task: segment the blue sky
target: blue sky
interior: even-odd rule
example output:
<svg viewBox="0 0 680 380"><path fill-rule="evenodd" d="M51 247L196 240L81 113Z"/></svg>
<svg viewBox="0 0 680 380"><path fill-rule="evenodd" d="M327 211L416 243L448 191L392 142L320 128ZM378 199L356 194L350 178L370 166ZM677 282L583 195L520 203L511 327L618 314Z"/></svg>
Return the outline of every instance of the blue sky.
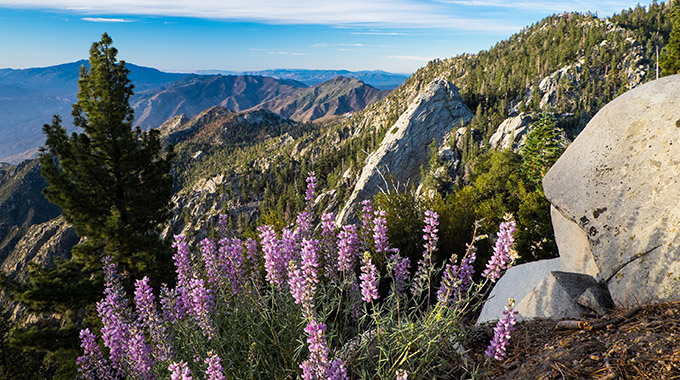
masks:
<svg viewBox="0 0 680 380"><path fill-rule="evenodd" d="M579 0L545 1L517 0L261 0L23 0L0 0L0 68L21 68L47 66L87 58L90 44L106 31L112 37L120 58L132 63L154 67L167 71L189 71L214 69L238 71L285 68L372 70L377 69L410 74L433 58L447 58L464 52L475 53L489 47L548 15L565 11L594 12L606 16L636 5L638 1L624 0L587 1Z"/></svg>

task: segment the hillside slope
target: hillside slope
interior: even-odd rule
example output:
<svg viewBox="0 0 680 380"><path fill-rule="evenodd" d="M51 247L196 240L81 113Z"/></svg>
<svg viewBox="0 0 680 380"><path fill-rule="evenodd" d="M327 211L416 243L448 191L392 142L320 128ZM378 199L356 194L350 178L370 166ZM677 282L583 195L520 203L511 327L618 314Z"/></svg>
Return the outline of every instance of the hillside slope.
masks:
<svg viewBox="0 0 680 380"><path fill-rule="evenodd" d="M357 79L339 76L307 89L301 90L290 96L282 97L260 104L256 108L268 109L284 117L303 122L328 118L360 110L384 97L389 91L374 88Z"/></svg>

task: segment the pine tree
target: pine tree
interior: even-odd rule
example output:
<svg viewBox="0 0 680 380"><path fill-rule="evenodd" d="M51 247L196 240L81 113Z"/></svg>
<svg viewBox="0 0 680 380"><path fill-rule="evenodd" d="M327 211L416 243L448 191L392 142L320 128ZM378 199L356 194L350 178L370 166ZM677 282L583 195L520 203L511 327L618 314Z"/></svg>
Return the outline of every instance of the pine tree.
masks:
<svg viewBox="0 0 680 380"><path fill-rule="evenodd" d="M556 128L556 121L551 113L545 112L540 114L539 119L533 124L534 128L527 137L526 144L522 152L523 159L521 167L521 170L526 179L540 190L543 177L554 163L559 157L564 149L561 144L558 130Z"/></svg>
<svg viewBox="0 0 680 380"><path fill-rule="evenodd" d="M159 228L169 217L172 179L169 175L172 153L163 154L157 131L142 132L140 128L132 128L133 110L128 101L134 92L124 61L116 61L117 50L111 46L112 40L107 34L103 34L101 41L93 44L90 53L90 68L81 67L78 100L73 109L74 125L82 129L83 133L74 133L68 137L59 117L55 116L51 125L45 125L43 129L47 137L46 147L41 150L40 161L43 176L49 184L44 193L47 199L61 207L66 220L74 226L78 234L88 239L73 249L73 258L87 270L98 270L103 255L110 255L132 281L144 274L161 273L171 250L159 239Z"/></svg>
<svg viewBox="0 0 680 380"><path fill-rule="evenodd" d="M668 44L662 49L659 65L662 70L661 76L666 76L676 74L680 74L680 0L675 0L671 12L671 17L674 21L672 30Z"/></svg>

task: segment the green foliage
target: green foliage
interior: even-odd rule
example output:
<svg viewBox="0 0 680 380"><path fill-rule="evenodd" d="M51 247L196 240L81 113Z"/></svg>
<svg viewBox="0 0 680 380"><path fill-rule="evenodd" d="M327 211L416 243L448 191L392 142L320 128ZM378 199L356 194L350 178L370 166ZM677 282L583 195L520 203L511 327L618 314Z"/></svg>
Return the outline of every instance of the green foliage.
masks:
<svg viewBox="0 0 680 380"><path fill-rule="evenodd" d="M674 0L672 8L672 19L674 20L673 27L668 44L663 49L660 58L659 64L661 69L662 69L661 76L664 76L676 74L680 74L680 1Z"/></svg>
<svg viewBox="0 0 680 380"><path fill-rule="evenodd" d="M503 215L510 213L516 215L518 232L516 241L521 261L530 261L557 256L557 249L553 236L549 205L542 193L537 191L540 185L527 180L521 173L522 157L510 150L487 153L478 157L475 161L468 185L445 196L437 194L430 198L419 196L413 191L400 191L376 195L376 204L387 212L387 220L390 242L400 250L401 254L417 261L422 255L423 248L419 240L423 225L421 219L425 210L432 210L440 214L440 249L435 261L442 262L454 254L460 257L466 250L466 244L473 237L475 221L482 220L480 233L493 234L495 229L503 220ZM482 240L477 246L477 275L482 272L484 264L492 255L491 246Z"/></svg>
<svg viewBox="0 0 680 380"><path fill-rule="evenodd" d="M104 251L136 278L143 273L162 273L169 254L168 246L162 243L158 236L159 226L168 219L172 180L169 174L171 153L164 158L157 131L142 132L139 128L132 129L133 111L129 103L133 90L124 61L117 62L117 50L111 46L111 39L104 33L101 41L93 44L90 53L90 68L81 67L78 101L73 107L74 124L85 132L68 137L59 117L55 116L52 124L43 126L47 137L46 148L41 150L40 161L43 175L50 185L43 191L47 199L61 207L66 220L73 225L80 236L86 236L89 241L73 250L73 258L88 268L100 267L100 257Z"/></svg>
<svg viewBox="0 0 680 380"><path fill-rule="evenodd" d="M545 112L540 114L538 119L533 124L533 130L528 134L525 146L522 151L523 161L521 167L522 173L532 185L536 186L542 192L541 181L550 168L557 160L564 150L561 137L557 128L557 123L553 115L549 112Z"/></svg>

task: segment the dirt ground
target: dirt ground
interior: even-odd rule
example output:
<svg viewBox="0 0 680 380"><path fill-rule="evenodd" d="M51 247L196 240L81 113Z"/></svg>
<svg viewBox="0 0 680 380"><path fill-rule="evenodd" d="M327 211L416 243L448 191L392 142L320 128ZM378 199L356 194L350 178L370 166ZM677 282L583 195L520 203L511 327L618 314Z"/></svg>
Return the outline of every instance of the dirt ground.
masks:
<svg viewBox="0 0 680 380"><path fill-rule="evenodd" d="M537 320L518 323L512 337L507 360L493 364L490 380L519 379L536 380L600 379L604 380L625 379L680 379L680 301L646 306L639 308L613 311L610 315L599 318L584 318L570 323L551 320ZM475 359L480 359L484 349L480 345L471 353ZM557 328L558 324L570 325L568 329Z"/></svg>

